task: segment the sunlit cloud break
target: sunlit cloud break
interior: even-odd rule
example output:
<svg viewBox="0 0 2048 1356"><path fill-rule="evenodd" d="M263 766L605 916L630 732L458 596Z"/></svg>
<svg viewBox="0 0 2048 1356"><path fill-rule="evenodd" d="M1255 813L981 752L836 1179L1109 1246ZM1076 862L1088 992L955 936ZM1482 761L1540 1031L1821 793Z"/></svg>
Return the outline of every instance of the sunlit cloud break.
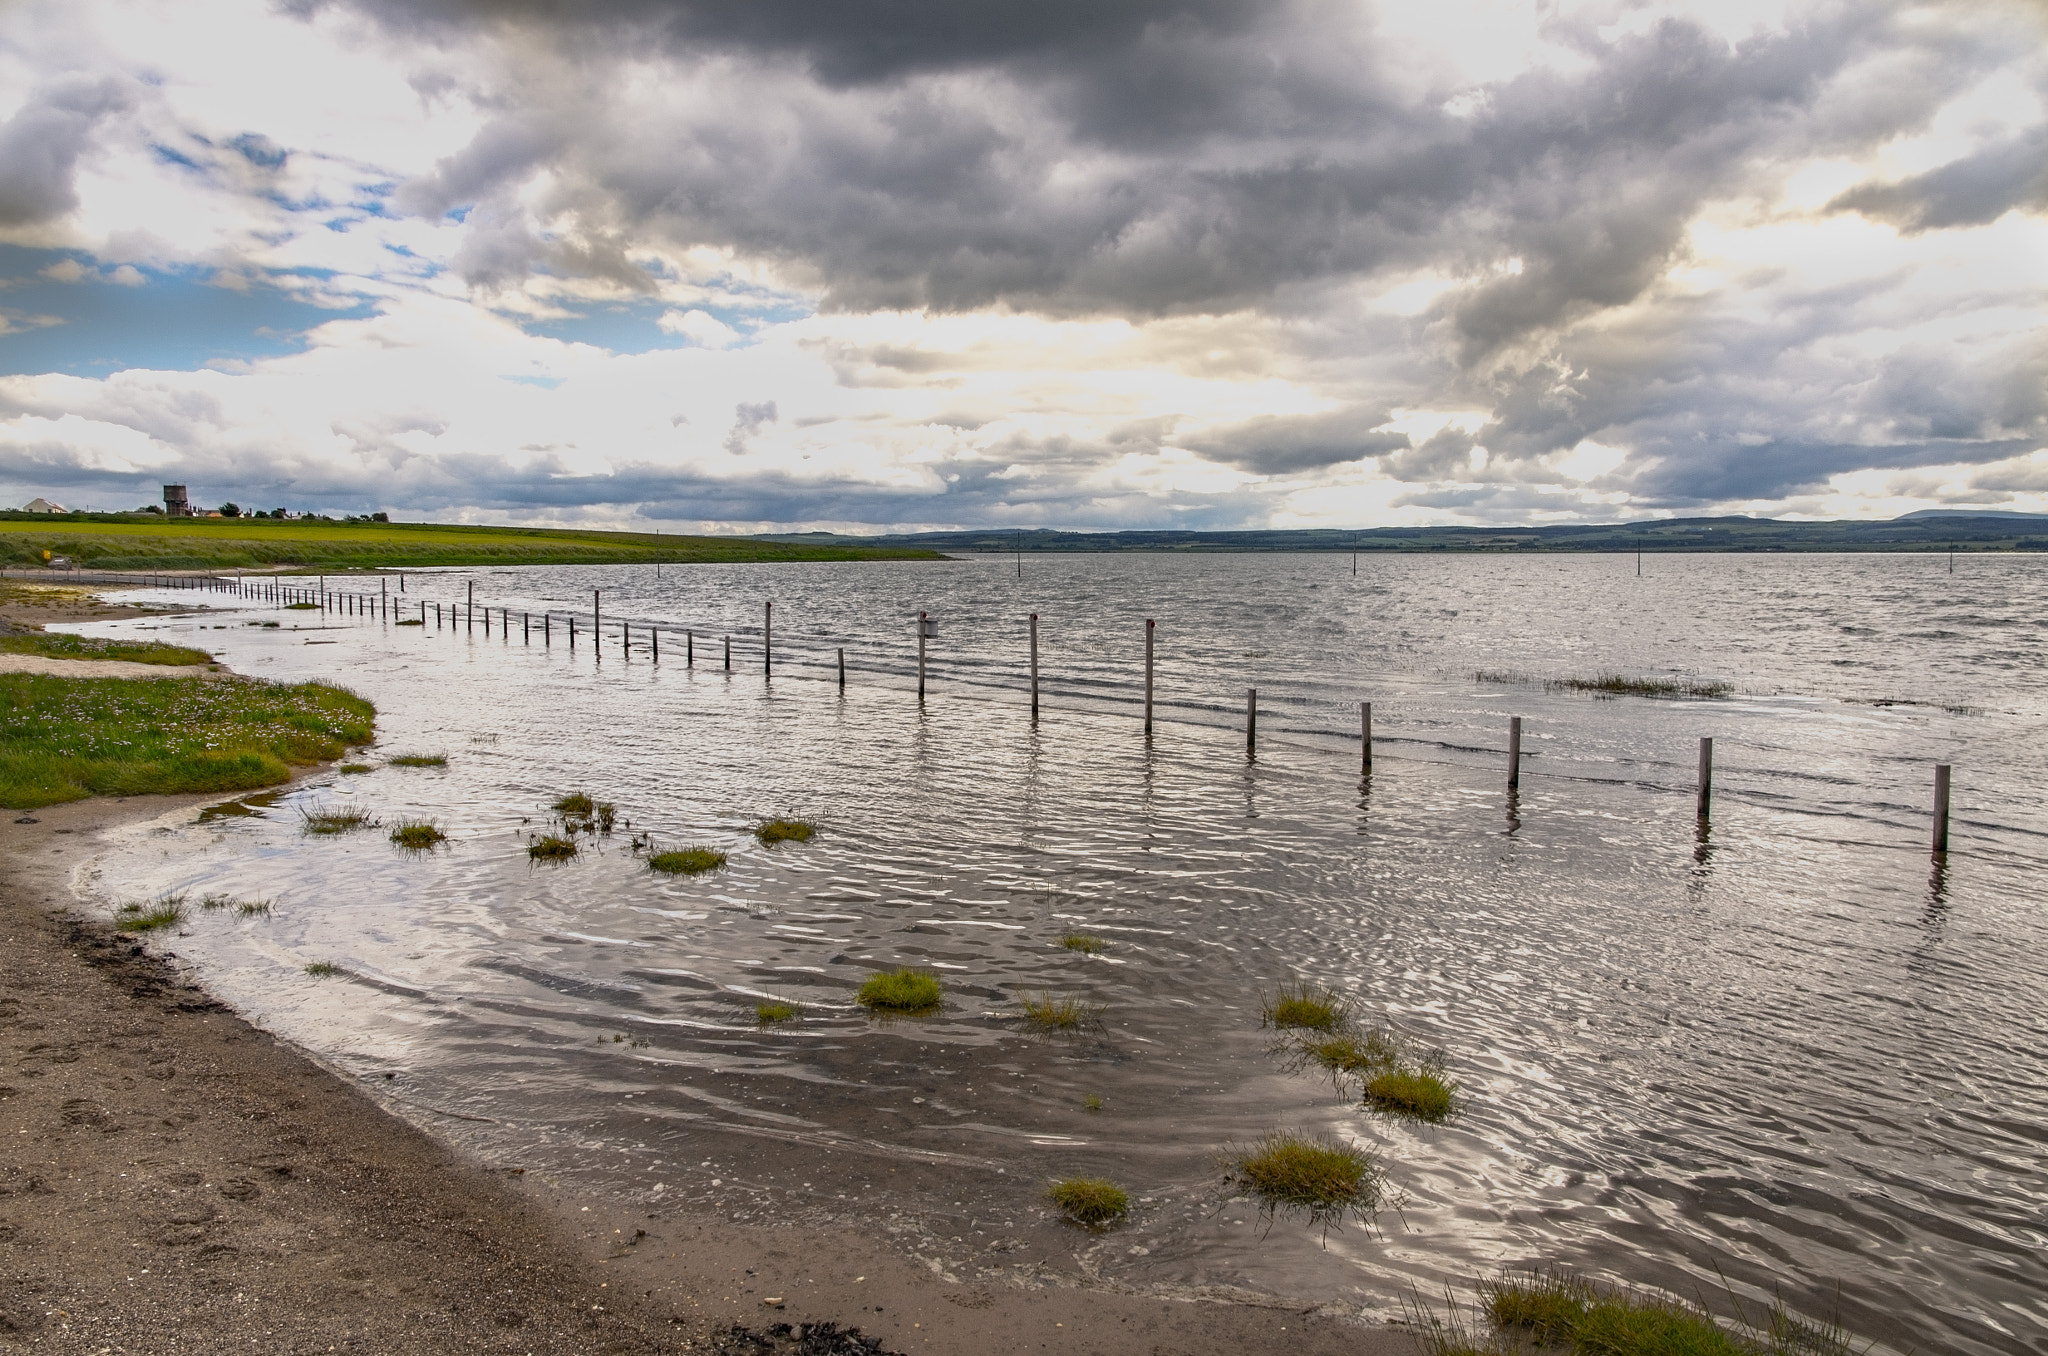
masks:
<svg viewBox="0 0 2048 1356"><path fill-rule="evenodd" d="M1036 6L741 0L203 0L196 4L29 0L0 18L0 500L130 508L179 480L203 500L481 520L721 530L1349 526L1574 522L1726 513L1877 518L1934 506L2048 511L2048 27L2038 4L1326 3L1130 0Z"/></svg>

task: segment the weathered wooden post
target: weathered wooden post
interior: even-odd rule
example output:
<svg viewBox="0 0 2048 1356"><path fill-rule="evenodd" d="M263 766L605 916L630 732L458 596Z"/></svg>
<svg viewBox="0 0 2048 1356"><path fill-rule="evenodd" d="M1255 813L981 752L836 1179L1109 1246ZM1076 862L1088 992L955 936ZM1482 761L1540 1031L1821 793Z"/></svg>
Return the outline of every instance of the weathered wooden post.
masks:
<svg viewBox="0 0 2048 1356"><path fill-rule="evenodd" d="M686 629L686 667L694 668L694 634L692 630Z"/></svg>
<svg viewBox="0 0 2048 1356"><path fill-rule="evenodd" d="M731 640L729 635L724 637L724 670L729 673L731 669Z"/></svg>
<svg viewBox="0 0 2048 1356"><path fill-rule="evenodd" d="M920 611L917 625L917 695L920 702L924 699L926 690L925 658L926 654L925 640L926 632L925 623L929 616L926 612Z"/></svg>
<svg viewBox="0 0 2048 1356"><path fill-rule="evenodd" d="M1508 762L1508 785L1510 789L1518 789L1521 748L1522 718L1517 716L1510 718Z"/></svg>
<svg viewBox="0 0 2048 1356"><path fill-rule="evenodd" d="M544 648L551 649L551 612L544 612L543 617Z"/></svg>
<svg viewBox="0 0 2048 1356"><path fill-rule="evenodd" d="M522 644L530 644L530 612L522 612Z"/></svg>
<svg viewBox="0 0 2048 1356"><path fill-rule="evenodd" d="M569 625L569 647L572 655L575 649L576 633L576 620L572 614L568 619Z"/></svg>
<svg viewBox="0 0 2048 1356"><path fill-rule="evenodd" d="M659 654L658 627L651 626L649 630L650 644L650 658L654 663L659 663Z"/></svg>
<svg viewBox="0 0 2048 1356"><path fill-rule="evenodd" d="M1713 764L1713 738L1701 737L1699 741L1697 784L1696 817L1703 820L1709 817L1710 811Z"/></svg>
<svg viewBox="0 0 2048 1356"><path fill-rule="evenodd" d="M488 604L484 610L484 621L487 640L491 634L491 628Z"/></svg>
<svg viewBox="0 0 2048 1356"><path fill-rule="evenodd" d="M772 601L766 601L764 613L764 678L772 678Z"/></svg>
<svg viewBox="0 0 2048 1356"><path fill-rule="evenodd" d="M1039 714L1039 671L1038 648L1038 614L1032 613L1030 617L1030 640L1029 651L1030 673L1030 700L1032 719L1036 720Z"/></svg>
<svg viewBox="0 0 2048 1356"><path fill-rule="evenodd" d="M1372 704L1368 701L1360 703L1362 746L1361 775L1370 775L1372 768Z"/></svg>
<svg viewBox="0 0 2048 1356"><path fill-rule="evenodd" d="M1932 852L1938 856L1944 856L1949 848L1950 791L1951 783L1951 764L1938 764L1935 768L1935 783L1932 840Z"/></svg>
<svg viewBox="0 0 2048 1356"><path fill-rule="evenodd" d="M1256 688L1247 688L1247 695L1245 728L1247 756L1254 757L1256 745L1257 697Z"/></svg>
<svg viewBox="0 0 2048 1356"><path fill-rule="evenodd" d="M1153 728L1154 660L1154 642L1155 620L1147 618L1145 624L1145 648L1143 726L1143 732L1148 738L1152 733Z"/></svg>
<svg viewBox="0 0 2048 1356"><path fill-rule="evenodd" d="M842 694L845 688L846 678L844 647L839 647L837 651L837 663L838 689Z"/></svg>
<svg viewBox="0 0 2048 1356"><path fill-rule="evenodd" d="M594 650L601 658L601 590L593 589L593 644Z"/></svg>
<svg viewBox="0 0 2048 1356"><path fill-rule="evenodd" d="M468 629L473 630L474 624L474 580L469 580L468 585L468 595L466 613L466 624Z"/></svg>

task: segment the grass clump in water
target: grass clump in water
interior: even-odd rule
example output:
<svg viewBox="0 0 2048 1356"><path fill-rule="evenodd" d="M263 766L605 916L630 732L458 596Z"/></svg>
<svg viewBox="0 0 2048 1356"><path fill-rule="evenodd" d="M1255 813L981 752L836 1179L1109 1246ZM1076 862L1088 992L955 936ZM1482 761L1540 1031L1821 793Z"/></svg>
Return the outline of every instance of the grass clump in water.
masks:
<svg viewBox="0 0 2048 1356"><path fill-rule="evenodd" d="M887 1013L921 1013L937 1008L942 1001L942 987L936 975L921 970L900 970L872 975L861 985L855 996L857 1003L873 1011Z"/></svg>
<svg viewBox="0 0 2048 1356"><path fill-rule="evenodd" d="M346 973L340 965L330 962L322 961L308 964L304 968L304 973L311 977L320 978L338 976Z"/></svg>
<svg viewBox="0 0 2048 1356"><path fill-rule="evenodd" d="M801 1016L802 1009L796 1004L785 1001L776 1000L757 1003L753 1010L758 1025L765 1027L793 1020Z"/></svg>
<svg viewBox="0 0 2048 1356"><path fill-rule="evenodd" d="M1047 992L1022 997L1019 1001L1023 1020L1029 1029L1042 1034L1072 1034L1091 1027L1099 1027L1105 1009L1102 1005L1092 1004L1073 998L1056 998Z"/></svg>
<svg viewBox="0 0 2048 1356"><path fill-rule="evenodd" d="M558 798L551 807L558 814L566 818L584 819L590 817L594 811L594 801L585 793L572 793Z"/></svg>
<svg viewBox="0 0 2048 1356"><path fill-rule="evenodd" d="M1070 932L1060 938L1059 943L1063 948L1089 955L1096 955L1108 949L1108 942L1090 934L1078 932Z"/></svg>
<svg viewBox="0 0 2048 1356"><path fill-rule="evenodd" d="M237 902L235 907L237 912L243 915L255 915L268 916L273 910L273 901L266 899L251 899Z"/></svg>
<svg viewBox="0 0 2048 1356"><path fill-rule="evenodd" d="M1369 1220L1376 1212L1385 1192L1386 1175L1373 1154L1338 1140L1280 1129L1253 1145L1232 1154L1226 1163L1239 1194L1255 1199L1262 1214L1269 1218L1284 1213L1306 1213L1310 1225L1327 1229L1351 1217Z"/></svg>
<svg viewBox="0 0 2048 1356"><path fill-rule="evenodd" d="M278 684L238 678L87 678L0 673L0 807L30 809L94 796L246 791L289 782L295 768L333 760L372 737L375 711L368 701L342 689L322 683Z"/></svg>
<svg viewBox="0 0 2048 1356"><path fill-rule="evenodd" d="M1288 1052L1291 1067L1297 1071L1314 1066L1326 1071L1340 1090L1354 1080L1360 1085L1364 1106L1381 1113L1438 1125L1454 1118L1459 1110L1458 1085L1445 1076L1446 1054L1442 1049L1426 1049L1384 1025L1357 1029L1348 1023L1334 1031L1297 1034L1282 1047Z"/></svg>
<svg viewBox="0 0 2048 1356"><path fill-rule="evenodd" d="M808 842L815 836L816 826L808 821L791 818L777 818L761 822L754 828L754 835L765 847L785 842Z"/></svg>
<svg viewBox="0 0 2048 1356"><path fill-rule="evenodd" d="M336 770L342 775L360 775L370 773L374 768L369 764L352 762L343 764Z"/></svg>
<svg viewBox="0 0 2048 1356"><path fill-rule="evenodd" d="M559 816L566 831L572 834L580 832L611 834L617 821L617 811L614 803L594 801L588 794L572 793L558 798L551 807Z"/></svg>
<svg viewBox="0 0 2048 1356"><path fill-rule="evenodd" d="M447 835L434 822L425 820L413 820L400 823L389 836L391 842L407 850L419 852L430 850L447 839Z"/></svg>
<svg viewBox="0 0 2048 1356"><path fill-rule="evenodd" d="M185 896L171 893L148 903L130 903L122 905L116 912L116 925L121 931L144 932L170 928L183 921L185 914Z"/></svg>
<svg viewBox="0 0 2048 1356"><path fill-rule="evenodd" d="M1090 1112L1101 1112L1105 1105L1104 1100L1100 1095L1089 1094L1083 1097L1083 1108Z"/></svg>
<svg viewBox="0 0 2048 1356"><path fill-rule="evenodd" d="M1605 673L1592 677L1568 677L1547 682L1546 687L1555 691L1577 691L1618 696L1622 695L1661 698L1715 699L1727 696L1734 690L1731 684L1719 681L1635 677L1616 673Z"/></svg>
<svg viewBox="0 0 2048 1356"><path fill-rule="evenodd" d="M728 856L723 852L705 847L693 847L649 855L648 866L653 870L664 873L694 875L724 867Z"/></svg>
<svg viewBox="0 0 2048 1356"><path fill-rule="evenodd" d="M424 620L417 618L396 621L393 625L404 627L422 627L425 625Z"/></svg>
<svg viewBox="0 0 2048 1356"><path fill-rule="evenodd" d="M1428 1070L1395 1069L1374 1076L1365 1083L1363 1098L1367 1105L1384 1112L1434 1124L1449 1120L1455 1112L1455 1087Z"/></svg>
<svg viewBox="0 0 2048 1356"><path fill-rule="evenodd" d="M375 826L375 821L368 811L357 807L341 807L317 805L300 809L303 833L315 836L337 835Z"/></svg>
<svg viewBox="0 0 2048 1356"><path fill-rule="evenodd" d="M446 767L449 760L443 755L433 754L405 754L387 759L388 765L398 767Z"/></svg>
<svg viewBox="0 0 2048 1356"><path fill-rule="evenodd" d="M537 860L558 861L576 857L579 847L572 838L549 834L529 843L528 850L530 859Z"/></svg>
<svg viewBox="0 0 2048 1356"><path fill-rule="evenodd" d="M226 894L209 894L202 897L200 907L202 911L211 912L231 909L243 915L267 915L272 911L273 901L261 898L242 899Z"/></svg>
<svg viewBox="0 0 2048 1356"><path fill-rule="evenodd" d="M1343 1027L1349 1017L1349 1002L1333 991L1305 984L1281 987L1275 996L1261 1003L1261 1025L1281 1030L1305 1030L1333 1033Z"/></svg>
<svg viewBox="0 0 2048 1356"><path fill-rule="evenodd" d="M1129 1211L1129 1195L1110 1180L1100 1178L1071 1178L1052 1181L1045 1195L1067 1218L1086 1227L1096 1229L1105 1228L1123 1218Z"/></svg>
<svg viewBox="0 0 2048 1356"><path fill-rule="evenodd" d="M320 610L320 605L314 602L302 601L286 604L283 610Z"/></svg>

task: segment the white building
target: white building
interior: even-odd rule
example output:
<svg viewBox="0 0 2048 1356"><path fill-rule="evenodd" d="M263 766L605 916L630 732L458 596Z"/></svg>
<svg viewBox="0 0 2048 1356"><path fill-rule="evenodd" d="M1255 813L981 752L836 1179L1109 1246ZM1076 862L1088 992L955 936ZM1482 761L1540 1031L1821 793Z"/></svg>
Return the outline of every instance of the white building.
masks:
<svg viewBox="0 0 2048 1356"><path fill-rule="evenodd" d="M63 507L44 498L38 497L22 507L22 511L32 513L57 514L64 514L69 511Z"/></svg>

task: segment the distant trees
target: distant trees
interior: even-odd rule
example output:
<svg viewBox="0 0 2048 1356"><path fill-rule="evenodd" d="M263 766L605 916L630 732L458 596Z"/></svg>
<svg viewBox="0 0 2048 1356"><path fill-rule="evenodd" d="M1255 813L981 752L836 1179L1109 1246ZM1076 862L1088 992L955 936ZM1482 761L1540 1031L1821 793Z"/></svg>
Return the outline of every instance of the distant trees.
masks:
<svg viewBox="0 0 2048 1356"><path fill-rule="evenodd" d="M231 500L221 505L219 511L223 518L236 518L241 516L242 509Z"/></svg>

